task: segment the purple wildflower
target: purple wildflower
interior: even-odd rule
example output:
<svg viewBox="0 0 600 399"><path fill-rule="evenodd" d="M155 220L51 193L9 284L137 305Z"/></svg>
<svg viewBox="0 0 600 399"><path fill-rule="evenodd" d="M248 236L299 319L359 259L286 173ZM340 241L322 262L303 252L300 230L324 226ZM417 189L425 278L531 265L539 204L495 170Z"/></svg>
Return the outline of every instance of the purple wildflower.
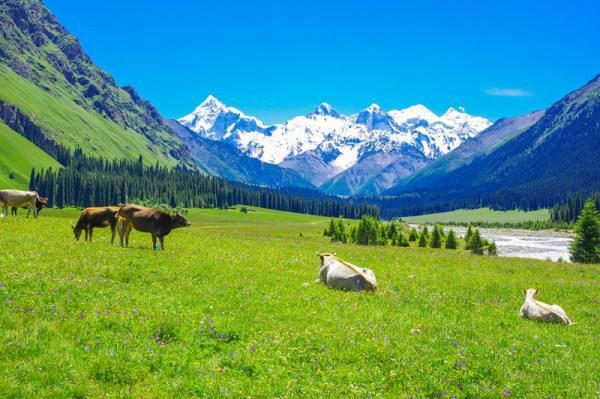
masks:
<svg viewBox="0 0 600 399"><path fill-rule="evenodd" d="M84 345L84 350L87 351L91 350L90 349L90 348L87 344L85 347Z"/></svg>
<svg viewBox="0 0 600 399"><path fill-rule="evenodd" d="M503 392L503 396L506 397L511 396L511 392L507 389L506 388Z"/></svg>
<svg viewBox="0 0 600 399"><path fill-rule="evenodd" d="M252 346L249 350L250 353L254 353L255 351L255 350Z"/></svg>

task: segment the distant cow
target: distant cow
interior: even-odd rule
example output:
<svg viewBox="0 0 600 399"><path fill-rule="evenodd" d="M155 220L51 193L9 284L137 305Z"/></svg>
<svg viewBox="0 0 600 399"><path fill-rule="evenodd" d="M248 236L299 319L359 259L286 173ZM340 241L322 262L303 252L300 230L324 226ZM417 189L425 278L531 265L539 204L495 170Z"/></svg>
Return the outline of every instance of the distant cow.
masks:
<svg viewBox="0 0 600 399"><path fill-rule="evenodd" d="M319 273L320 277L318 281L325 283L328 287L336 289L355 291L374 291L378 288L375 276L372 270L358 267L339 258L335 254L327 253L319 254L321 262L321 267Z"/></svg>
<svg viewBox="0 0 600 399"><path fill-rule="evenodd" d="M33 209L34 214L34 218L37 218L39 212L48 202L47 198L40 197L37 192L33 191L9 190L0 190L0 206L4 208L4 214L8 215L8 207L23 208L28 209L27 218Z"/></svg>
<svg viewBox="0 0 600 399"><path fill-rule="evenodd" d="M564 310L559 305L551 305L538 301L537 297L539 290L532 288L531 289L523 290L526 296L525 301L520 310L520 316L524 318L560 323L568 325L573 324L567 316Z"/></svg>
<svg viewBox="0 0 600 399"><path fill-rule="evenodd" d="M38 199L36 199L36 206L39 216L39 212L47 205L48 199L47 197L41 197ZM11 215L15 216L16 218L18 208L13 206L12 208L11 206ZM30 208L24 207L21 208L24 209L28 209Z"/></svg>
<svg viewBox="0 0 600 399"><path fill-rule="evenodd" d="M82 211L78 221L75 225L72 226L75 238L78 242L80 238L82 231L85 231L85 240L92 241L93 229L97 227L100 228L110 227L112 235L111 240L111 244L114 244L114 242L116 231L116 220L119 207L94 207L92 208L87 208Z"/></svg>
<svg viewBox="0 0 600 399"><path fill-rule="evenodd" d="M138 231L150 233L152 237L153 249L156 249L156 242L158 237L162 249L164 249L164 237L170 233L174 228L187 227L192 224L186 218L178 213L169 213L154 209L132 204L126 204L120 208L117 215L119 219L118 223L121 247L125 238L125 245L129 246L129 234L134 227Z"/></svg>

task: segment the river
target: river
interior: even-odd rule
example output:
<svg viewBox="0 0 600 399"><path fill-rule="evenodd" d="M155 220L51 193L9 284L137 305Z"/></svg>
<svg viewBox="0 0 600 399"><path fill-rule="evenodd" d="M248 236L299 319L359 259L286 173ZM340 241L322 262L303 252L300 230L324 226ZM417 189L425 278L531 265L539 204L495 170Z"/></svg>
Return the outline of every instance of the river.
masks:
<svg viewBox="0 0 600 399"><path fill-rule="evenodd" d="M569 247L572 241L573 234L566 232L560 232L545 230L534 231L532 230L479 228L481 235L487 240L495 242L497 247L499 256L529 258L557 261L561 258L566 261L569 261ZM460 236L464 236L466 229L465 227L445 227L443 231L447 231L451 228Z"/></svg>

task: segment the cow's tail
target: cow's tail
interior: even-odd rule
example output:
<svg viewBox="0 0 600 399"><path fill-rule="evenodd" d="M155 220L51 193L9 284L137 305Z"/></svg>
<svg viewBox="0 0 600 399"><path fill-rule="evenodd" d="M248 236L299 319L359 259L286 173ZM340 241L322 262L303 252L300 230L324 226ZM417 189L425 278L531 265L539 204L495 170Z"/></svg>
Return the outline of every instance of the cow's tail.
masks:
<svg viewBox="0 0 600 399"><path fill-rule="evenodd" d="M117 213L117 218L122 217L124 217L124 213L123 208L128 204L124 204L122 205L121 205Z"/></svg>

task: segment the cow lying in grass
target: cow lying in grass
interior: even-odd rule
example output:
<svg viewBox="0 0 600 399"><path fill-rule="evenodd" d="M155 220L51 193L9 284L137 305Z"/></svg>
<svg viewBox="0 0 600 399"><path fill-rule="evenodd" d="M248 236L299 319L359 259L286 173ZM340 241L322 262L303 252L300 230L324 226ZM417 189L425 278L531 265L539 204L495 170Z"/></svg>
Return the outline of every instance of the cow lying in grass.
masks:
<svg viewBox="0 0 600 399"><path fill-rule="evenodd" d="M116 231L116 217L119 207L95 207L93 208L87 208L82 211L78 221L72 228L75 238L78 242L80 238L82 231L85 231L85 240L88 241L92 241L93 229L97 227L100 228L110 227L112 235L111 240L111 244L114 244L114 242Z"/></svg>
<svg viewBox="0 0 600 399"><path fill-rule="evenodd" d="M327 253L318 254L321 261L321 266L319 274L320 278L316 281L325 283L328 287L341 290L360 291L374 291L378 288L375 276L372 270L358 267L339 258L335 254Z"/></svg>
<svg viewBox="0 0 600 399"><path fill-rule="evenodd" d="M126 204L119 209L118 214L118 228L120 239L120 245L123 246L125 238L125 245L129 246L129 235L132 229L144 232L150 233L152 237L153 249L156 249L157 238L159 239L161 248L164 249L164 237L170 233L174 228L187 227L192 224L186 218L178 213L169 213L154 209L132 204Z"/></svg>
<svg viewBox="0 0 600 399"><path fill-rule="evenodd" d="M526 296L525 301L520 310L520 316L524 318L560 323L568 325L573 324L567 316L564 310L559 305L551 305L541 302L536 299L539 291L540 290L531 288L532 289L523 290Z"/></svg>
<svg viewBox="0 0 600 399"><path fill-rule="evenodd" d="M9 190L0 190L0 207L4 207L4 214L8 215L8 207L21 208L29 209L28 210L27 218L31 213L32 210L34 213L34 218L37 218L39 212L47 203L47 198L40 197L37 192L33 191ZM16 211L14 213L16 216Z"/></svg>

